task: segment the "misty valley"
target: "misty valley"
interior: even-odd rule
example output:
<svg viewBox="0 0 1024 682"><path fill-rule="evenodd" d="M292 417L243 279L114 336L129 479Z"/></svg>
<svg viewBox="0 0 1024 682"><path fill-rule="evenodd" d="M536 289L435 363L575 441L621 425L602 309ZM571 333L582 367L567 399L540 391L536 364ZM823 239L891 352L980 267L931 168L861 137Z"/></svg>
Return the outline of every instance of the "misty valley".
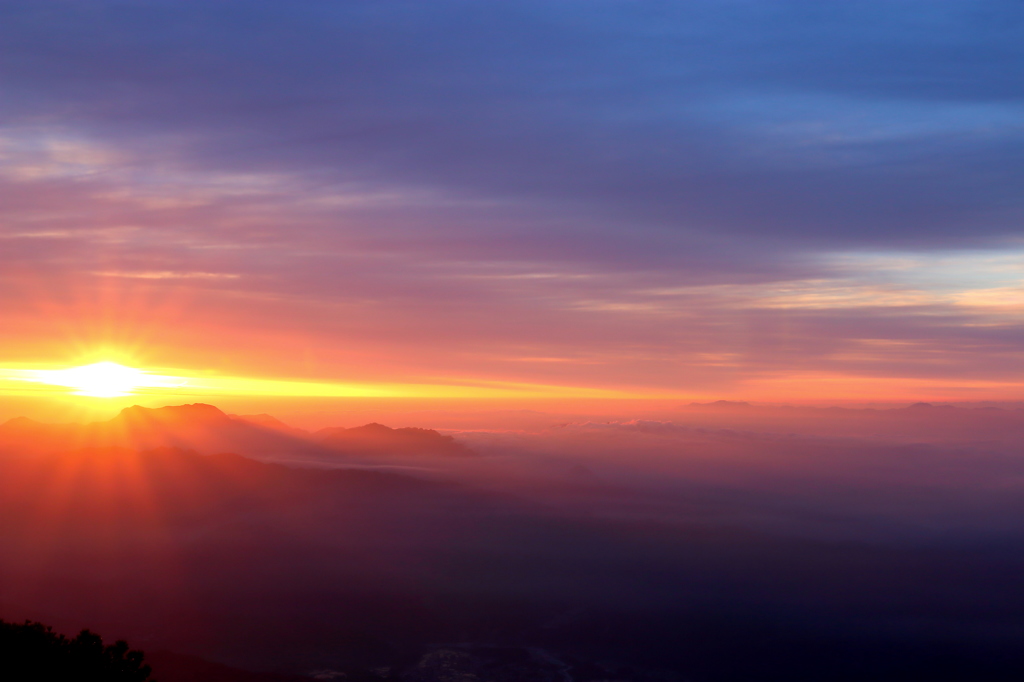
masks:
<svg viewBox="0 0 1024 682"><path fill-rule="evenodd" d="M202 403L155 409L133 407L107 422L52 425L19 418L0 425L0 608L6 620L33 619L70 633L86 627L145 650L157 680L298 678L424 680L801 680L1014 679L1024 668L1018 639L1024 612L1024 464L1015 445L1024 426L1024 411L922 406L888 410L764 408L724 403L682 407L671 421L580 421L527 429L439 431L371 425L306 432L265 416L234 416Z"/></svg>

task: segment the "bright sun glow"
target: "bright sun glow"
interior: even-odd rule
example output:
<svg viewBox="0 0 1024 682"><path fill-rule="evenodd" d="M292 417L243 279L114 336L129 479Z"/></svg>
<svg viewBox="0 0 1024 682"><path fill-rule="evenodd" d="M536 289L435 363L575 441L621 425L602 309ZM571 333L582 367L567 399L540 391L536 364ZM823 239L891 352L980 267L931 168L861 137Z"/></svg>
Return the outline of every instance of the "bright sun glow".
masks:
<svg viewBox="0 0 1024 682"><path fill-rule="evenodd" d="M75 395L104 398L122 397L133 394L139 388L162 387L171 387L179 385L170 381L176 378L152 375L142 370L125 366L111 362L100 362L88 365L62 370L36 370L32 380L41 383L72 388Z"/></svg>
<svg viewBox="0 0 1024 682"><path fill-rule="evenodd" d="M219 376L210 374L164 375L107 361L72 368L44 369L0 368L0 395L42 391L48 391L94 398L116 398L139 394L150 395L173 395L179 398L207 399L211 396L253 396L347 398L357 397L372 398L469 399L490 398L500 399L532 397L545 398L602 398L623 399L638 396L611 389L501 382L476 382L468 386L463 380L447 383L362 383L316 382L248 377ZM647 398L674 399L679 395L666 393L642 396Z"/></svg>

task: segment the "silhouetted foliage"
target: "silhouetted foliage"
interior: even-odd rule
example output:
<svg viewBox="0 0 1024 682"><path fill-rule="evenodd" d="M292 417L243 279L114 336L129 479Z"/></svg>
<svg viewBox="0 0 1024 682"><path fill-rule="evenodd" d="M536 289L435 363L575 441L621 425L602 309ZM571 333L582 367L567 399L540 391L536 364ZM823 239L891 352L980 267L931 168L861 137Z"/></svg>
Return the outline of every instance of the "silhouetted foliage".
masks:
<svg viewBox="0 0 1024 682"><path fill-rule="evenodd" d="M42 624L28 621L22 624L14 624L0 620L0 679L7 682L145 682L150 677L150 667L143 664L143 652L130 650L126 642L118 641L111 645L104 645L101 637L85 629L72 639L53 632L51 628Z"/></svg>

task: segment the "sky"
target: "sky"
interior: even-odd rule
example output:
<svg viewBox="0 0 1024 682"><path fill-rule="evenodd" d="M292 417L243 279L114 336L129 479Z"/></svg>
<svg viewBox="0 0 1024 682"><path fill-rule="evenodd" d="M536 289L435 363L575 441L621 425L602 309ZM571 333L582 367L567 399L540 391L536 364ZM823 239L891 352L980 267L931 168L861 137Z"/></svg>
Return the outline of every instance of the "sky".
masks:
<svg viewBox="0 0 1024 682"><path fill-rule="evenodd" d="M195 394L384 397L532 403L580 400L1017 400L1024 394L1024 5L1010 0L714 1L559 0L500 2L450 1L0 0L0 376L8 400L32 391L17 373L112 361L188 382Z"/></svg>

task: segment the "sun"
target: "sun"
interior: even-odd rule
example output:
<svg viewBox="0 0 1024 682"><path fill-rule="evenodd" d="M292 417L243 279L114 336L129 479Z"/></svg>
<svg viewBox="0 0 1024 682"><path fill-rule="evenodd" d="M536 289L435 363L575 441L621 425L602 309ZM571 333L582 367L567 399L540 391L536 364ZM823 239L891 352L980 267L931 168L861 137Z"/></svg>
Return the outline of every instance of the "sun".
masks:
<svg viewBox="0 0 1024 682"><path fill-rule="evenodd" d="M72 388L75 395L106 398L120 397L129 395L136 389L146 383L146 374L141 370L125 366L112 362L99 362L89 365L62 370L47 371L45 376L40 377L45 383Z"/></svg>
<svg viewBox="0 0 1024 682"><path fill-rule="evenodd" d="M107 361L61 370L36 370L34 381L41 383L73 389L74 395L102 398L113 398L131 395L141 388L161 387L162 388L178 386L182 385L167 381L176 378L154 375L142 370Z"/></svg>

